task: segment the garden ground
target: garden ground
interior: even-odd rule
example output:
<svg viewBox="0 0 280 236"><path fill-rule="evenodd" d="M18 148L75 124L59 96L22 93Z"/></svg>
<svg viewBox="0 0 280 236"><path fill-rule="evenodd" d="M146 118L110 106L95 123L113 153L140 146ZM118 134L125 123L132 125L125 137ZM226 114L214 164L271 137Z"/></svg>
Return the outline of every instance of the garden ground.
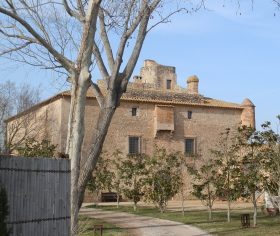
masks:
<svg viewBox="0 0 280 236"><path fill-rule="evenodd" d="M208 233L204 231L193 226L188 225L178 222L145 216L141 216L128 213L124 212L114 211L106 211L98 209L86 208L81 210L81 215L101 219L102 221L109 222L113 224L117 225L124 229L128 230L128 235L132 236L178 236L187 235L189 236L208 235Z"/></svg>
<svg viewBox="0 0 280 236"><path fill-rule="evenodd" d="M141 231L142 232L147 232L142 235L187 235L185 234L176 234L176 228L183 225L173 222L182 222L184 227L193 226L200 228L209 232L213 235L255 235L253 236L262 235L280 235L280 216L271 217L273 216L267 216L259 212L258 219L258 223L256 228L241 228L240 215L243 213L251 213L252 218L252 209L250 203L234 203L233 206L234 209L232 213L232 222L228 223L226 221L226 202L217 202L215 205L215 209L213 215L213 221L209 222L207 219L207 215L206 208L202 206L200 201L186 201L186 213L184 217L180 211L180 206L181 202L174 202L174 201L169 204L167 212L163 214L159 213L158 210L150 206L144 206L144 204L139 204L141 205L136 213L139 217L139 215L147 217L160 218L173 221L169 227L172 229L169 233L163 222L156 223L161 226L159 228L149 224L148 218L138 218L143 221L140 227L125 226L123 227L118 222L111 220L114 218L112 213L101 212L100 209L108 211L117 210L116 207L111 204L100 204L97 209L86 208L86 211L99 212L94 217L103 219L128 230L128 235L141 235ZM133 210L129 203L122 203L118 211L133 213ZM130 224L133 224L133 218L127 215L126 221L130 222ZM116 212L116 218L119 220L124 217L120 213ZM157 218L154 222L158 222ZM122 234L114 234L118 236ZM206 235L203 233L199 235Z"/></svg>

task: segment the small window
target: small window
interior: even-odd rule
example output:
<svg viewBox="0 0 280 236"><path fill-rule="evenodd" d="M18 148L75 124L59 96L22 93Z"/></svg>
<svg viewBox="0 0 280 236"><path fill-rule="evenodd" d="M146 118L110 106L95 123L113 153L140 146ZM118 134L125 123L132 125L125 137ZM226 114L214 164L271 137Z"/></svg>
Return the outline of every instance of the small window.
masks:
<svg viewBox="0 0 280 236"><path fill-rule="evenodd" d="M186 140L185 138L185 155L188 156L193 156L195 153L195 139L191 138L187 138Z"/></svg>
<svg viewBox="0 0 280 236"><path fill-rule="evenodd" d="M138 137L131 137L133 136L129 137L129 154L140 154L140 138Z"/></svg>
<svg viewBox="0 0 280 236"><path fill-rule="evenodd" d="M166 83L166 87L167 89L171 89L171 80L167 80Z"/></svg>
<svg viewBox="0 0 280 236"><path fill-rule="evenodd" d="M192 119L192 111L188 111L188 119Z"/></svg>
<svg viewBox="0 0 280 236"><path fill-rule="evenodd" d="M137 116L137 109L138 108L134 107L132 109L132 116Z"/></svg>

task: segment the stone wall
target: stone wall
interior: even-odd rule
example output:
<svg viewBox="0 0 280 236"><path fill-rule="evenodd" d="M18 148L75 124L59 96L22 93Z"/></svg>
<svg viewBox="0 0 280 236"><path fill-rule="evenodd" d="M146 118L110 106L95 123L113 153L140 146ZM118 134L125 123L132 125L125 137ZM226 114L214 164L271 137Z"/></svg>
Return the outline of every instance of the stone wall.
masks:
<svg viewBox="0 0 280 236"><path fill-rule="evenodd" d="M18 115L6 121L7 127L7 141L12 143L12 146L16 146L15 149L18 147L23 146L26 139L29 138L33 138L38 141L41 140L46 139L51 142L51 144L57 145L57 151L61 153L61 122L62 100L56 98L45 103L42 103L42 105L37 105ZM13 154L17 153L16 150L12 150Z"/></svg>
<svg viewBox="0 0 280 236"><path fill-rule="evenodd" d="M159 131L156 138L154 135L154 124L155 108L156 104L148 103L122 102L120 107L117 110L114 116L105 141L103 149L110 152L112 150L119 149L128 154L128 136L137 136L141 137L141 152L148 154L152 154L153 148L155 144L165 148L169 151L179 151L184 152L184 140L188 137L192 137L196 139L197 145L197 151L201 151L205 155L207 154L209 149L213 147L214 144L219 137L219 134L227 128L235 128L240 124L241 118L241 110L204 107L186 106L174 106L174 132L166 131ZM132 116L131 111L132 107L138 107L139 111L138 116ZM192 119L188 119L187 116L188 111L192 111Z"/></svg>
<svg viewBox="0 0 280 236"><path fill-rule="evenodd" d="M159 89L166 90L167 80L171 80L171 88L169 89L173 90L175 89L177 85L175 67L161 65L152 60L145 60L144 65L144 67L142 67L140 72L141 82L153 85L154 88Z"/></svg>

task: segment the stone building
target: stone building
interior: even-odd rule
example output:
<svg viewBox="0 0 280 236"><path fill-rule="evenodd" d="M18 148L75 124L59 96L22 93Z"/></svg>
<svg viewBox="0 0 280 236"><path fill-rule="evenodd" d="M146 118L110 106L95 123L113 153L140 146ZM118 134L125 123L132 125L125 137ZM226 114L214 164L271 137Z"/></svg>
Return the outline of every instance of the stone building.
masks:
<svg viewBox="0 0 280 236"><path fill-rule="evenodd" d="M186 82L186 88L178 87L175 67L161 65L152 60L145 60L139 76L135 76L128 86L127 92L122 96L120 105L116 111L110 126L103 149L110 153L117 149L125 153L142 153L151 154L155 145L165 148L169 151L180 151L189 156L199 152L205 155L215 143L221 132L228 128L234 128L241 124L255 127L255 106L249 99L245 99L241 104L232 103L214 99L199 94L199 80L197 76L190 76ZM19 140L25 141L25 136L35 135L37 139L47 139L57 146L57 150L63 153L66 145L67 131L67 124L70 105L70 92L62 92L7 120L7 140L15 147L22 145ZM85 123L86 129L83 152L87 152L89 147L93 128L99 107L94 95L90 89L86 104ZM99 86L105 90L104 82L98 81ZM14 138L14 129L18 132Z"/></svg>

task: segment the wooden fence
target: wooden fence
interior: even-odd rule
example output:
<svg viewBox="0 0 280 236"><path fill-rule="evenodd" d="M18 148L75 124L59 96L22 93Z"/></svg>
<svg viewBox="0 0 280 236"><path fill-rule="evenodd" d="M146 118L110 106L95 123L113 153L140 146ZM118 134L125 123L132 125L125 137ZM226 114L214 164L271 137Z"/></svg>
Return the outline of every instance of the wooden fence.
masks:
<svg viewBox="0 0 280 236"><path fill-rule="evenodd" d="M70 229L70 163L68 159L27 158L17 157L0 157L0 181L6 190L9 208L9 214L7 224L12 230L12 236L65 236L69 235Z"/></svg>

